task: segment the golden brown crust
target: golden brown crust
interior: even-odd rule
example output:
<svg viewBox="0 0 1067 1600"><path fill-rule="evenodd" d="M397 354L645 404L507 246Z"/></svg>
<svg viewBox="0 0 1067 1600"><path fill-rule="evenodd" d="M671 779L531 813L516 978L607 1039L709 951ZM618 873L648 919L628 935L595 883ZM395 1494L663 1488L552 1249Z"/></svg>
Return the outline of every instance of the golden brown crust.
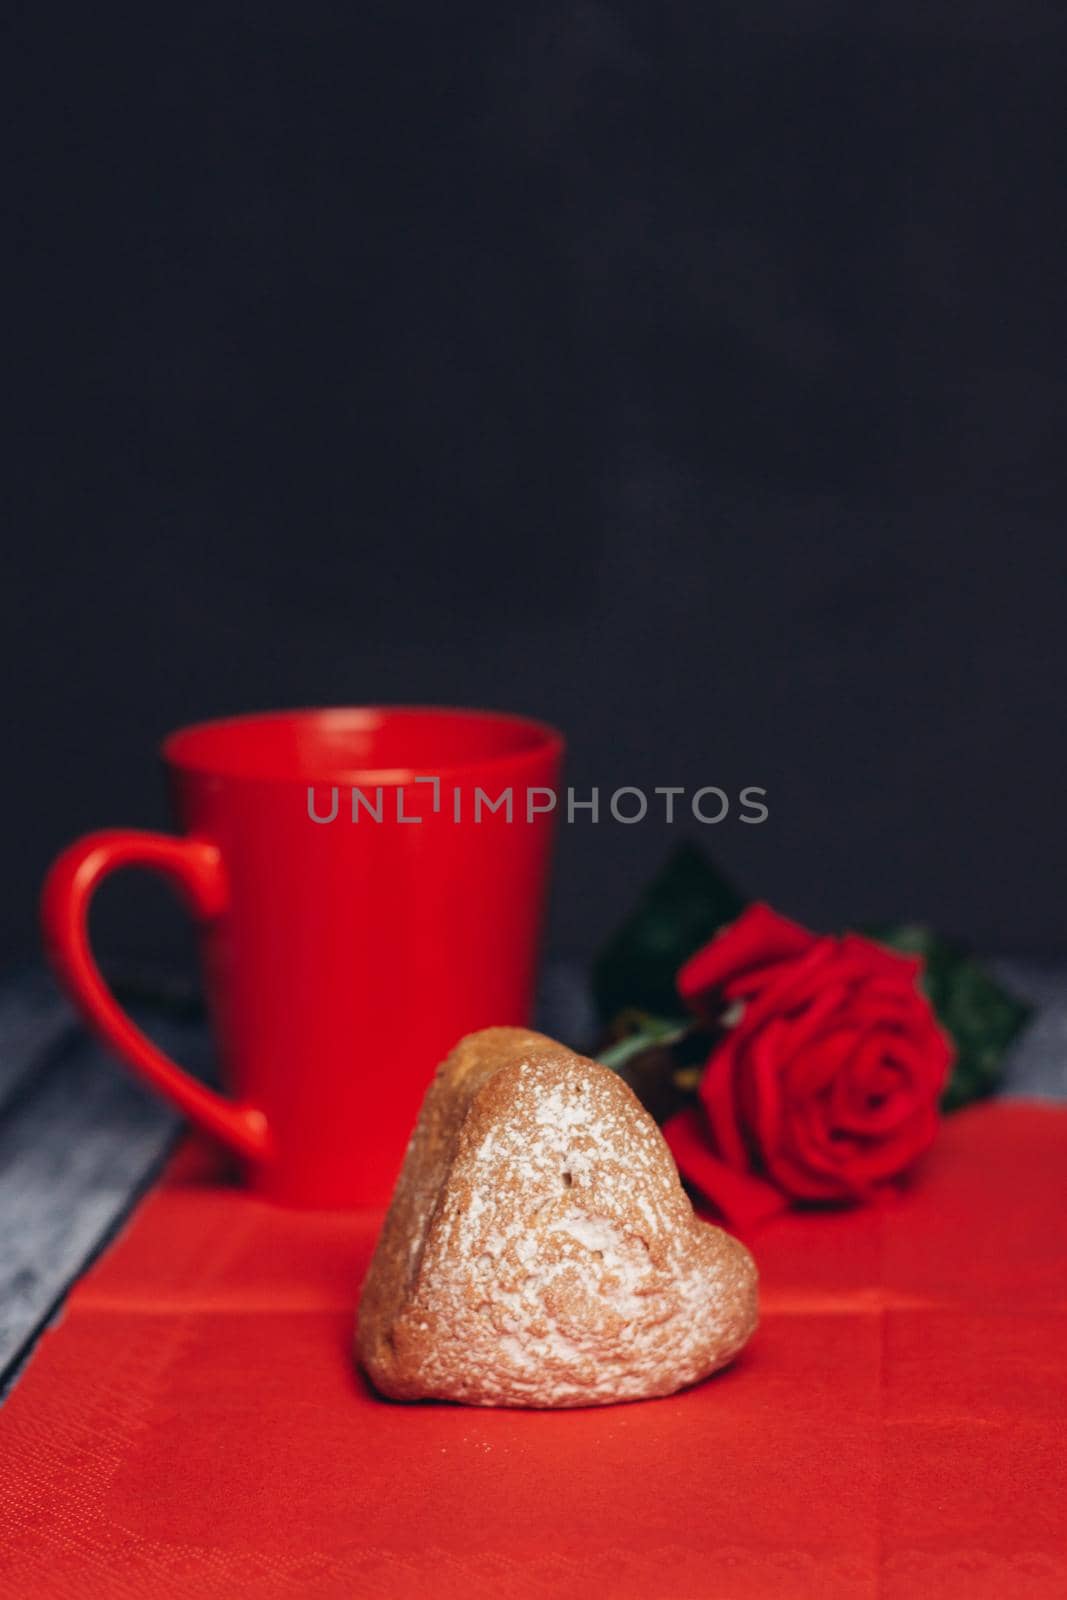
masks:
<svg viewBox="0 0 1067 1600"><path fill-rule="evenodd" d="M536 1033L501 1027L464 1038L438 1071L426 1096L363 1291L357 1333L357 1353L379 1392L400 1399L438 1398L482 1405L577 1406L667 1394L706 1376L738 1353L756 1325L756 1270L747 1250L727 1234L695 1218L660 1131L619 1076Z"/></svg>

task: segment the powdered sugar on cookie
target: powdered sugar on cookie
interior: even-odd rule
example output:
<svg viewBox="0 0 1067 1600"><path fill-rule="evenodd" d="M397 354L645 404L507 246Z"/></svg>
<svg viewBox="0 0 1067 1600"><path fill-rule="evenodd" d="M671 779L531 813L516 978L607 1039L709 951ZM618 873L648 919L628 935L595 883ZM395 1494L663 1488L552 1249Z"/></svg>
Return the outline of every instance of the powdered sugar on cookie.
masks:
<svg viewBox="0 0 1067 1600"><path fill-rule="evenodd" d="M464 1039L439 1071L425 1101L365 1287L359 1318L358 1352L377 1388L396 1398L441 1398L483 1405L576 1406L665 1394L708 1375L736 1354L756 1326L756 1274L749 1254L729 1236L695 1218L659 1129L618 1076L537 1034L495 1028Z"/></svg>

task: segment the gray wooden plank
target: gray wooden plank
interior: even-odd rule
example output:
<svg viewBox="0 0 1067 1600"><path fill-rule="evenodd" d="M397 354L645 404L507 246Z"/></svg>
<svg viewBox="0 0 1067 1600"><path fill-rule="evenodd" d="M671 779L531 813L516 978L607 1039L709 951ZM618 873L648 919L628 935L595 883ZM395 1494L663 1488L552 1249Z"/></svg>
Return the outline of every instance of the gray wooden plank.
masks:
<svg viewBox="0 0 1067 1600"><path fill-rule="evenodd" d="M992 972L1006 987L1034 1006L1034 1016L1013 1046L1005 1062L1005 1077L1001 1093L1004 1098L1036 1098L1067 1102L1067 970L1064 966L1005 959L991 962Z"/></svg>
<svg viewBox="0 0 1067 1600"><path fill-rule="evenodd" d="M51 975L39 970L30 969L0 988L0 1116L7 1104L38 1071L48 1051L62 1040L77 1023L73 1008L60 994Z"/></svg>
<svg viewBox="0 0 1067 1600"><path fill-rule="evenodd" d="M22 1090L0 1117L0 1387L10 1384L29 1346L74 1281L122 1221L169 1151L181 1119L128 1075L68 1017L65 1032L57 1039L50 1028L33 1032L33 1041L46 1044L34 1071L21 1074ZM142 1015L138 1018L161 1046L204 1075L209 1056L205 1028L193 1023Z"/></svg>

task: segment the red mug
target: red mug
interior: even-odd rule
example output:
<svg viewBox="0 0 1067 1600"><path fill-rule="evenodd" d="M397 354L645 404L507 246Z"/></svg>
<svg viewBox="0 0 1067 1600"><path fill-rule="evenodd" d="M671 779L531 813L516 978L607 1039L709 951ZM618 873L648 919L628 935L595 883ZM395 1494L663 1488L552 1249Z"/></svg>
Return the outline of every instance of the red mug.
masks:
<svg viewBox="0 0 1067 1600"><path fill-rule="evenodd" d="M382 707L279 712L219 720L177 730L162 745L181 837L129 830L94 832L68 847L50 868L41 899L46 944L59 977L94 1029L152 1086L237 1156L251 1186L273 1201L309 1207L344 1208L387 1201L425 1088L437 1064L462 1035L483 1026L529 1022L563 743L557 731L524 718L482 711ZM110 994L90 950L86 911L102 877L127 864L155 869L179 887L198 922L206 995L229 1097L189 1077L139 1030Z"/></svg>

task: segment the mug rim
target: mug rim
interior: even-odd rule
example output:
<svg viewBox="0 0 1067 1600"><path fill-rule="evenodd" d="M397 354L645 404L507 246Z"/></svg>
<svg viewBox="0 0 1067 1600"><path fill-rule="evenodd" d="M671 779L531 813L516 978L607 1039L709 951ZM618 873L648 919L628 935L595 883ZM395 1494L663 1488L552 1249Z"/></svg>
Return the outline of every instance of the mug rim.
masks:
<svg viewBox="0 0 1067 1600"><path fill-rule="evenodd" d="M235 782L282 785L371 783L385 787L399 786L422 774L419 768L326 763L321 771L284 773L255 768L255 764L212 759L198 749L205 737L267 723L305 723L324 718L377 718L417 716L445 721L476 720L498 728L511 727L528 732L530 743L515 749L449 761L435 761L435 776L451 778L473 773L487 773L504 767L514 770L549 755L562 756L565 743L563 733L546 722L520 714L477 707L399 703L398 704L340 705L279 708L208 718L180 726L165 736L158 748L166 765L177 772Z"/></svg>

